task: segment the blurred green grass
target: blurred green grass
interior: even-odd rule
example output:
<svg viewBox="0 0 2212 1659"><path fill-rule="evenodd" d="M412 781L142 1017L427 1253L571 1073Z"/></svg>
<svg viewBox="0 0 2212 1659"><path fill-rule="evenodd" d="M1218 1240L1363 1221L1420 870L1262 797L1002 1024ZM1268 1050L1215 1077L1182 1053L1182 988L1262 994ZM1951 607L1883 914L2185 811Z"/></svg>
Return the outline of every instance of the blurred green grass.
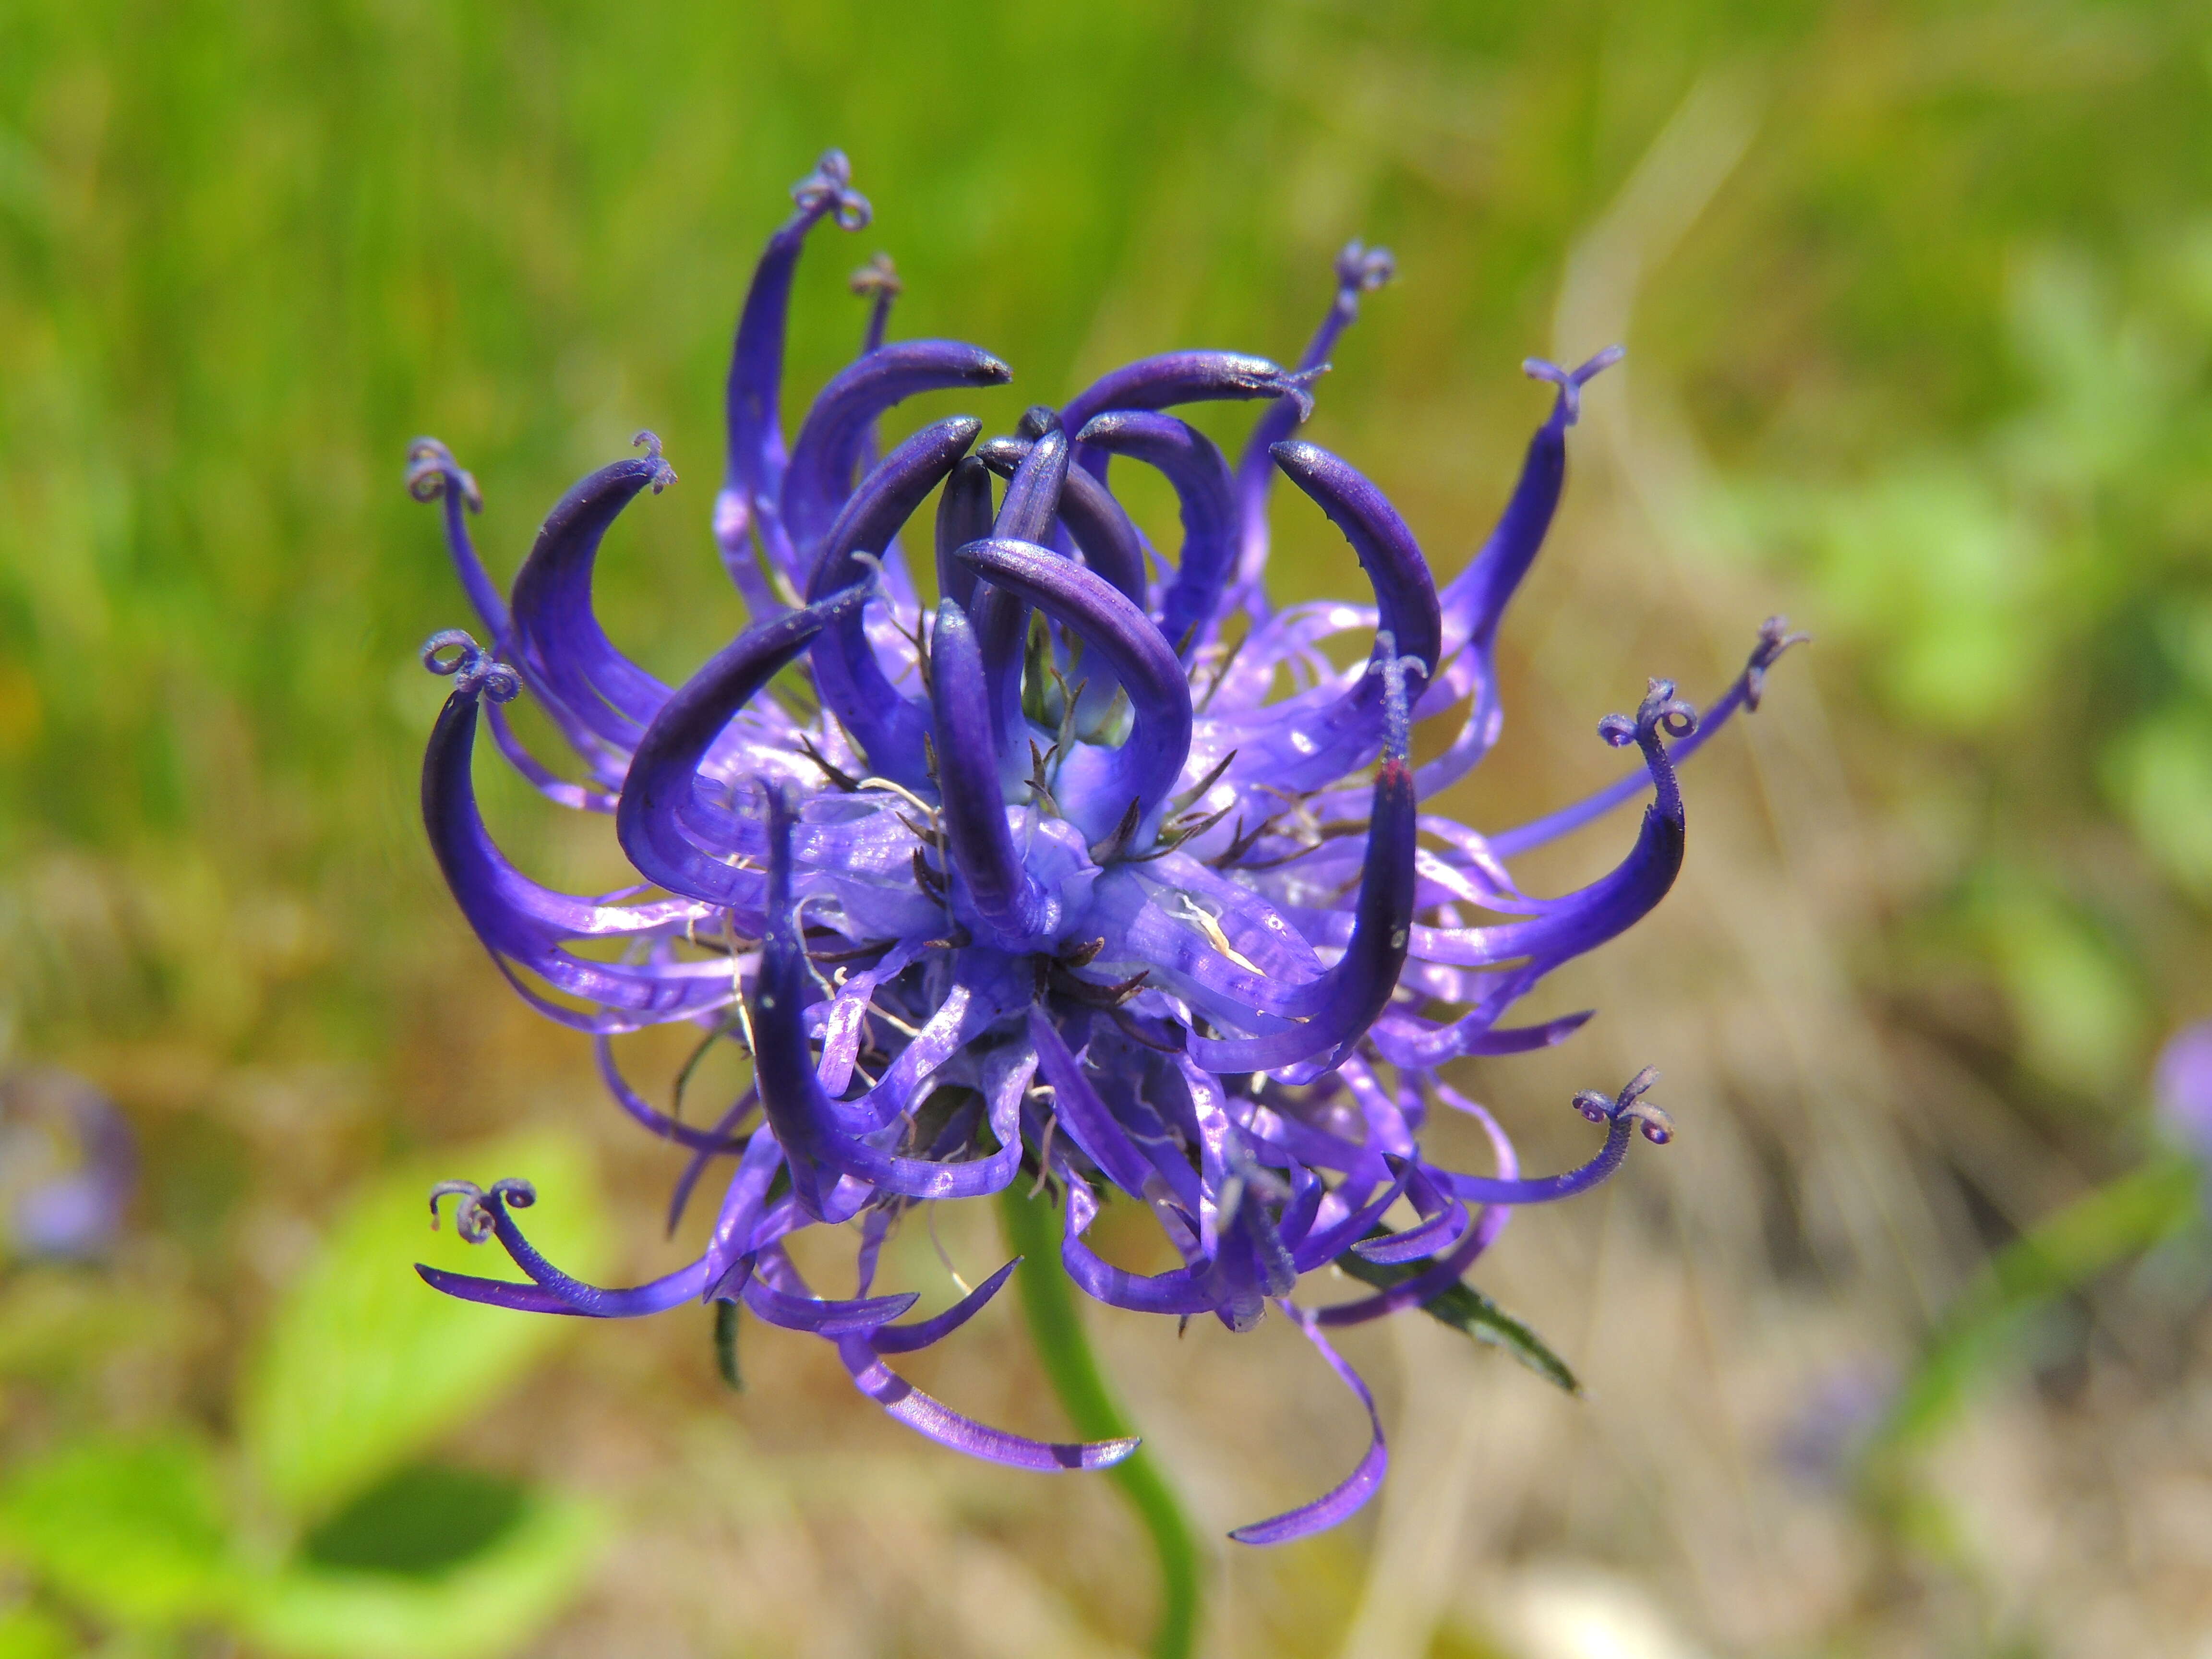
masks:
<svg viewBox="0 0 2212 1659"><path fill-rule="evenodd" d="M894 330L973 338L1016 366L996 422L1139 351L1195 343L1292 355L1324 301L1328 258L1352 234L1393 246L1402 274L1342 347L1312 430L1394 492L1445 571L1480 539L1540 400L1515 365L1553 347L1577 252L1701 89L1724 101L1745 136L1683 235L1633 274L1628 376L1642 410L1671 410L1701 459L1674 520L1702 580L1811 626L1831 735L1869 830L1842 954L1876 1023L1974 1079L2034 1166L2007 1179L1954 1170L1982 1242L2002 1246L2022 1194L2079 1187L2137 1155L2141 1079L2153 1043L2206 1005L2212 860L2212 27L2187 3L974 5L15 3L0 13L0 1005L15 1054L70 1063L115 1089L154 1148L140 1222L198 1323L141 1415L210 1419L229 1409L223 1339L283 1275L258 1217L301 1217L398 1153L514 1116L582 1056L513 1018L439 886L414 820L415 766L438 690L413 665L420 639L465 617L428 516L398 486L407 441L434 431L484 486L481 541L504 574L560 490L652 426L684 480L621 531L603 580L609 626L649 667L677 678L740 624L708 539L726 339L752 255L818 150L845 147L878 218L859 238L820 237L800 274L787 384L808 389L850 354L862 320L844 274L884 246L907 282ZM1602 763L1510 750L1467 809L1488 825ZM491 796L499 826L543 869L599 859L510 791ZM1284 592L1330 591L1346 563L1319 526L1285 511ZM106 1407L15 1403L24 1444L98 1427ZM1589 591L1654 556L1644 546L1575 543ZM1667 613L1606 623L1674 672ZM1573 727L1623 695L1594 665Z"/></svg>

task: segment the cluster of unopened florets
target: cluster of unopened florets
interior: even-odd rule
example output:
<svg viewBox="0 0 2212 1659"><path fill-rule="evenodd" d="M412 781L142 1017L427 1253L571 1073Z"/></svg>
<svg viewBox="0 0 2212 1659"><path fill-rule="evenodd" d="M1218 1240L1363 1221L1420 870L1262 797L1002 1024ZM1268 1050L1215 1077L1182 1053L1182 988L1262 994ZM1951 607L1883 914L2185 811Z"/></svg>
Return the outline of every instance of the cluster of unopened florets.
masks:
<svg viewBox="0 0 2212 1659"><path fill-rule="evenodd" d="M872 303L861 355L818 393L787 449L776 415L791 271L813 225L868 222L838 154L794 189L795 213L769 240L739 319L727 390L728 453L714 535L752 622L681 686L665 686L615 648L592 612L592 569L604 532L636 495L673 481L657 441L584 479L554 508L506 596L489 580L467 534L476 484L433 440L412 453L413 493L442 501L451 552L490 642L440 634L425 660L455 680L426 756L422 800L431 841L461 909L522 995L593 1039L613 1098L648 1130L690 1151L671 1218L713 1159L736 1161L707 1249L660 1280L625 1291L581 1285L538 1255L508 1212L533 1200L526 1182L446 1183L466 1237L496 1237L530 1278L526 1285L422 1270L442 1290L511 1308L615 1318L706 1299L833 1340L858 1386L924 1435L1022 1468L1098 1467L1131 1443L1052 1445L985 1427L911 1388L884 1363L956 1329L999 1289L1012 1263L933 1319L896 1323L916 1297L870 1294L878 1249L906 1209L1031 1182L1062 1194L1064 1267L1096 1299L1247 1328L1274 1302L1374 1411L1324 1330L1438 1301L1499 1233L1513 1207L1583 1191L1618 1166L1634 1127L1666 1139L1645 1071L1616 1097L1577 1097L1606 1141L1582 1169L1528 1180L1497 1121L1441 1074L1452 1060L1556 1043L1589 1016L1511 1028L1500 1020L1547 973L1635 923L1674 881L1685 831L1674 764L1759 690L1764 669L1792 640L1776 621L1703 725L1666 682L1601 735L1640 749L1642 769L1587 803L1495 838L1421 810L1480 761L1498 736L1496 629L1553 516L1583 385L1619 355L1528 370L1559 388L1498 526L1464 571L1440 589L1413 535L1377 487L1339 456L1292 437L1340 334L1393 270L1386 252L1348 247L1328 313L1295 368L1225 351L1180 351L1131 363L988 442L975 418L938 419L878 456L878 417L913 394L1000 385L1012 371L974 345L884 338L896 279L881 259L854 283ZM522 775L563 805L607 813L642 886L599 898L556 893L515 870L484 831L470 773L480 718ZM748 1051L753 1081L713 1125L685 1124L647 1103L617 1068L611 1038L672 1020ZM1357 556L1370 599L1271 609L1265 592L1269 489L1279 473L1324 511ZM1651 797L1633 846L1607 876L1557 899L1522 893L1500 860L1640 793ZM1085 1234L1109 1193L1148 1206L1182 1265L1146 1275L1106 1263ZM1161 558L1109 487L1115 457L1163 473L1182 509L1177 556ZM801 1228L860 1223L856 1294L817 1297L785 1248ZM1335 1492L1237 1536L1267 1543L1334 1523L1370 1496L1384 1468L1380 1425L1366 1459ZM1432 1104L1473 1116L1494 1147L1493 1173L1461 1173L1430 1162L1419 1135ZM1261 415L1237 465L1168 409L1219 398L1257 401ZM584 780L561 778L524 747L499 705L525 690L575 752ZM936 603L917 598L901 535L933 492ZM1292 1299L1302 1276L1335 1262L1381 1286L1357 1300L1314 1307ZM1413 726L1451 714L1458 730L1417 766ZM1324 647L1346 633L1370 641L1365 663L1340 670ZM795 669L810 696L763 695Z"/></svg>

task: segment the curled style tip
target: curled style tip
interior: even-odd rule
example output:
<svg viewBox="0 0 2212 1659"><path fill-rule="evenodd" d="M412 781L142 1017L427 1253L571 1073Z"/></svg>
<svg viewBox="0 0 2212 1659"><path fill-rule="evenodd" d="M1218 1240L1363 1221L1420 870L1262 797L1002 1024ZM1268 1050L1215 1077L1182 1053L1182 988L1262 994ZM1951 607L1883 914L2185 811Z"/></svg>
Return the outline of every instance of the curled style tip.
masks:
<svg viewBox="0 0 2212 1659"><path fill-rule="evenodd" d="M830 214L840 228L853 232L867 227L872 217L872 209L866 198L850 187L851 165L844 152L834 149L823 153L814 171L791 187L792 199L801 212L816 216Z"/></svg>
<svg viewBox="0 0 2212 1659"><path fill-rule="evenodd" d="M1656 1067L1644 1067L1613 1098L1595 1091L1580 1091L1573 1098L1573 1106L1589 1122L1612 1125L1632 1121L1652 1145L1667 1145L1674 1136L1671 1117L1663 1109L1644 1102L1644 1097L1659 1079Z"/></svg>
<svg viewBox="0 0 2212 1659"><path fill-rule="evenodd" d="M635 434L631 441L633 447L641 447L647 451L645 459L653 468L648 482L653 492L657 495L668 486L678 482L678 474L664 458L661 441L652 430L641 429Z"/></svg>
<svg viewBox="0 0 2212 1659"><path fill-rule="evenodd" d="M878 251L868 264L854 271L848 282L852 293L872 301L861 349L864 356L879 349L884 343L893 303L903 289L890 253Z"/></svg>
<svg viewBox="0 0 2212 1659"><path fill-rule="evenodd" d="M854 295L872 297L893 298L902 293L902 283L896 272L894 261L888 252L878 252L866 265L856 270L848 279L848 287Z"/></svg>
<svg viewBox="0 0 2212 1659"><path fill-rule="evenodd" d="M522 689L517 673L479 646L465 629L447 629L429 636L420 650L423 666L433 674L455 678L454 696L480 694L496 704L512 702Z"/></svg>
<svg viewBox="0 0 2212 1659"><path fill-rule="evenodd" d="M1370 248L1356 239L1348 243L1335 258L1334 269L1341 294L1352 295L1372 293L1395 279L1396 271L1395 257L1389 250L1380 246Z"/></svg>
<svg viewBox="0 0 2212 1659"><path fill-rule="evenodd" d="M1698 728L1698 716L1694 706L1675 696L1674 682L1653 678L1648 681L1648 691L1634 718L1617 714L1608 714L1598 725L1599 736L1611 746L1624 747L1633 742L1649 749L1662 737L1679 740L1693 735Z"/></svg>
<svg viewBox="0 0 2212 1659"><path fill-rule="evenodd" d="M483 496L472 475L460 467L446 445L432 436L417 438L409 447L405 485L412 499L426 503L441 500L451 488L471 512L482 513Z"/></svg>
<svg viewBox="0 0 2212 1659"><path fill-rule="evenodd" d="M1616 344L1599 352L1572 370L1567 370L1545 359L1533 358L1523 361L1523 371L1528 377L1553 384L1560 389L1553 419L1562 426L1572 426L1578 421L1580 389L1602 371L1624 359L1626 347Z"/></svg>
<svg viewBox="0 0 2212 1659"><path fill-rule="evenodd" d="M534 1186L526 1180L510 1178L495 1182L489 1190L468 1181L451 1180L436 1183L430 1191L428 1203L432 1229L436 1231L440 1224L439 1204L448 1196L456 1200L453 1213L455 1230L467 1243L483 1243L495 1231L495 1211L501 1203L517 1208L529 1208L538 1199Z"/></svg>
<svg viewBox="0 0 2212 1659"><path fill-rule="evenodd" d="M1790 631L1787 618L1778 615L1768 617L1761 625L1757 641L1748 659L1744 674L1744 703L1754 712L1759 707L1766 671L1792 646L1812 643L1813 636L1807 633Z"/></svg>

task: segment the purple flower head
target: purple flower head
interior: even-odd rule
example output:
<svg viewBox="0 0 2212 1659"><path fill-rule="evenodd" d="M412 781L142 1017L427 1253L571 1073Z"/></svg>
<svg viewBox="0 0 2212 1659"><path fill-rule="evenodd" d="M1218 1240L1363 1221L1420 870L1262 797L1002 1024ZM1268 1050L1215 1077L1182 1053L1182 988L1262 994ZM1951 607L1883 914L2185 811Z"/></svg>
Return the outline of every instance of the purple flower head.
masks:
<svg viewBox="0 0 2212 1659"><path fill-rule="evenodd" d="M1508 1012L1553 969L1624 931L1668 891L1683 858L1685 817L1675 763L1759 690L1764 670L1794 639L1777 620L1705 722L1660 679L1639 708L1599 728L1641 763L1615 787L1545 823L1492 839L1423 809L1497 739L1496 629L1550 523L1583 386L1617 351L1571 371L1528 365L1559 390L1499 525L1465 571L1439 589L1415 536L1376 485L1342 458L1294 437L1330 352L1393 263L1354 243L1337 262L1334 301L1296 369L1228 351L1179 351L1133 362L988 441L977 419L941 418L878 454L878 418L914 393L1000 385L1012 371L975 345L884 337L896 281L882 258L854 283L872 306L862 353L817 396L787 447L776 418L793 266L817 221L867 222L836 152L793 191L796 211L769 240L737 325L715 538L753 621L679 687L665 686L617 649L593 614L592 568L604 532L639 494L674 482L656 440L585 478L552 510L506 598L488 580L467 534L476 485L434 440L415 447L410 485L442 505L451 553L489 640L438 635L427 659L455 680L425 757L422 804L431 842L463 913L520 993L551 1018L591 1034L615 1102L645 1128L690 1152L671 1219L715 1159L735 1164L704 1254L663 1279L624 1291L581 1285L538 1255L514 1218L536 1197L526 1182L447 1183L465 1237L499 1241L529 1285L422 1271L451 1294L534 1312L623 1318L707 1298L833 1341L859 1388L921 1433L973 1455L1040 1470L1111 1464L1134 1443L1051 1445L985 1427L914 1389L887 1362L948 1335L993 1296L1013 1264L936 1317L902 1322L915 1296L870 1294L878 1248L907 1210L1030 1182L1061 1196L1065 1270L1102 1303L1249 1329L1273 1303L1374 1413L1325 1331L1436 1300L1499 1234L1512 1207L1579 1193L1618 1167L1635 1132L1663 1143L1672 1126L1644 1097L1654 1073L1573 1103L1605 1139L1579 1170L1528 1179L1497 1122L1438 1075L1449 1061L1556 1043L1589 1016L1509 1026ZM471 776L480 720L522 775L564 806L607 813L641 884L598 897L555 892L517 870L485 832ZM753 1082L714 1123L686 1123L648 1103L617 1066L613 1037L675 1020L750 1053ZM1272 611L1264 594L1269 493L1279 473L1337 526L1361 570L1359 597ZM1632 843L1609 874L1558 898L1524 894L1500 861L1640 794L1650 798ZM1085 1235L1113 1194L1149 1208L1182 1265L1150 1275L1109 1265ZM858 1289L848 1300L817 1296L786 1248L802 1228L859 1223ZM1162 472L1180 501L1181 545L1160 557L1112 491L1115 460ZM1334 1492L1236 1536L1272 1543L1340 1521L1379 1485L1386 1462L1379 1425L1366 1459ZM1420 1133L1436 1104L1474 1116L1496 1151L1491 1174L1431 1163ZM500 705L526 692L576 752L584 781L561 778L522 746ZM1257 403L1260 419L1235 465L1175 408L1223 398ZM1295 1299L1303 1276L1343 1260L1385 1285L1358 1300L1310 1308ZM933 492L936 603L918 599L903 538ZM1365 660L1340 670L1326 648L1340 635L1364 643ZM1433 759L1414 763L1413 728L1445 721Z"/></svg>
<svg viewBox="0 0 2212 1659"><path fill-rule="evenodd" d="M30 1259L92 1261L107 1255L121 1230L137 1176L137 1143L127 1122L111 1101L83 1079L58 1069L17 1072L0 1079L0 1219L9 1250Z"/></svg>

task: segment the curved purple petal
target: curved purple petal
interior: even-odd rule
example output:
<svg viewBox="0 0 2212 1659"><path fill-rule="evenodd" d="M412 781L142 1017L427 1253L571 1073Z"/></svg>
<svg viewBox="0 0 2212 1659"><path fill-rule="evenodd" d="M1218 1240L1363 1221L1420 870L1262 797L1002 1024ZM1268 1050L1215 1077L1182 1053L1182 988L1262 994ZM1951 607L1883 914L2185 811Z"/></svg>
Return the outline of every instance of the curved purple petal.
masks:
<svg viewBox="0 0 2212 1659"><path fill-rule="evenodd" d="M896 447L869 471L823 538L807 582L806 599L814 605L871 584L874 574L858 555L879 555L928 494L954 468L981 428L980 421L955 416L925 428ZM860 606L848 606L830 623L812 659L817 690L862 750L875 772L915 789L927 787L927 771L921 762L921 734L928 728L925 712L886 676L868 637Z"/></svg>
<svg viewBox="0 0 2212 1659"><path fill-rule="evenodd" d="M1137 529L1112 493L1088 471L1071 466L1063 480L1059 507L1061 519L1086 564L1140 609L1147 604L1147 579L1145 551ZM1016 438L993 439L977 447L977 458L1000 477L1012 477L1029 453L1031 441ZM969 539L978 539L991 533L986 529ZM963 577L972 584L974 574L963 569Z"/></svg>
<svg viewBox="0 0 2212 1659"><path fill-rule="evenodd" d="M940 594L968 608L972 603L976 580L974 572L952 556L958 547L989 536L994 514L989 468L978 455L963 457L948 477L940 495L935 526L936 563Z"/></svg>
<svg viewBox="0 0 2212 1659"><path fill-rule="evenodd" d="M513 632L516 664L532 687L592 735L625 750L669 696L667 688L618 652L607 639L592 607L592 577L600 542L621 511L648 486L656 493L675 479L651 434L639 434L649 453L605 466L577 483L550 512L516 579L513 596Z"/></svg>
<svg viewBox="0 0 2212 1659"><path fill-rule="evenodd" d="M1166 353L1133 362L1100 378L1062 408L1061 417L1067 430L1079 432L1092 419L1107 410L1154 410L1204 401L1289 398L1302 422L1311 411L1310 386L1319 369L1292 374L1264 358L1216 350L1200 349ZM1107 455L1079 445L1075 460L1102 480L1106 477Z"/></svg>
<svg viewBox="0 0 2212 1659"><path fill-rule="evenodd" d="M747 1279L739 1293L744 1306L769 1324L827 1337L841 1337L872 1331L911 1308L919 1297L914 1292L839 1301L792 1295L773 1287L757 1276Z"/></svg>
<svg viewBox="0 0 2212 1659"><path fill-rule="evenodd" d="M1000 766L981 645L965 612L948 597L940 602L933 642L932 692L943 824L951 859L975 912L1006 949L1049 935L1058 926L1060 907L1029 872L1014 842L1000 785Z"/></svg>
<svg viewBox="0 0 2212 1659"><path fill-rule="evenodd" d="M1137 831L1133 846L1142 849L1180 774L1188 751L1192 718L1189 687L1178 662L1147 617L1097 574L1033 544L993 539L959 549L958 557L990 581L1042 609L1105 659L1130 697L1134 725L1127 739L1115 750L1085 750L1070 761L1098 757L1096 775L1076 780L1085 799L1063 792L1062 804L1087 836L1100 837L1115 829L1132 799L1136 803Z"/></svg>
<svg viewBox="0 0 2212 1659"><path fill-rule="evenodd" d="M1110 410L1093 418L1080 431L1078 441L1087 446L1145 462L1163 472L1176 492L1184 532L1176 574L1163 598L1159 625L1164 636L1184 656L1210 632L1231 573L1238 528L1237 501L1227 464L1212 441L1182 419L1154 412Z"/></svg>
<svg viewBox="0 0 2212 1659"><path fill-rule="evenodd" d="M1314 1316L1285 1302L1279 1305L1364 1406L1370 1424L1370 1446L1346 1480L1320 1498L1267 1520L1234 1529L1228 1535L1237 1541L1257 1547L1285 1542L1338 1524L1361 1508L1379 1487L1388 1468L1387 1444L1373 1396L1356 1371L1336 1352L1322 1334Z"/></svg>
<svg viewBox="0 0 2212 1659"><path fill-rule="evenodd" d="M939 1314L908 1325L882 1325L870 1333L870 1346L879 1355L918 1352L933 1345L966 1323L993 1298L1023 1261L1018 1256L989 1276L951 1308Z"/></svg>
<svg viewBox="0 0 2212 1659"><path fill-rule="evenodd" d="M792 188L796 210L770 238L754 271L736 330L726 389L727 457L725 483L715 506L715 533L726 565L756 617L766 617L780 608L753 557L747 531L757 529L773 568L789 580L796 572L775 507L785 465L778 410L791 280L806 235L821 219L832 215L842 228L858 230L867 223L872 212L866 199L850 189L850 164L842 151L826 151L815 171Z"/></svg>
<svg viewBox="0 0 2212 1659"><path fill-rule="evenodd" d="M617 834L629 860L649 882L709 903L732 906L757 914L763 891L759 872L732 868L689 835L678 817L691 801L700 762L730 720L782 668L799 656L841 612L859 606L864 590L848 589L817 604L753 626L721 651L672 696L638 743L617 814Z"/></svg>
<svg viewBox="0 0 2212 1659"><path fill-rule="evenodd" d="M852 490L856 444L881 413L909 396L930 391L998 386L1012 379L1012 370L997 358L973 345L946 340L919 340L889 344L866 355L836 375L817 395L795 441L781 484L781 511L799 566L803 569Z"/></svg>
<svg viewBox="0 0 2212 1659"><path fill-rule="evenodd" d="M989 1427L956 1412L889 1370L864 1336L849 1336L839 1341L839 1355L860 1390L881 1405L889 1415L930 1439L964 1454L1009 1467L1046 1472L1110 1468L1132 1454L1141 1442L1133 1437L1086 1443L1045 1443Z"/></svg>

